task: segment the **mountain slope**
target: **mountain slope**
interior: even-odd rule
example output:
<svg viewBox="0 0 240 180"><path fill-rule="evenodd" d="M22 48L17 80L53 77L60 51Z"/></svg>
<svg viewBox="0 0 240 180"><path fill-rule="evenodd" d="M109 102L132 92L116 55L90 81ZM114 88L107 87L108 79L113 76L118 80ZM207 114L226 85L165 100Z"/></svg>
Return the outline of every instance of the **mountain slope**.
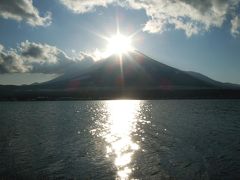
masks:
<svg viewBox="0 0 240 180"><path fill-rule="evenodd" d="M236 84L228 83L222 83L218 81L212 79L202 74L196 72L190 71L185 71L192 76L202 80L206 82L210 83L216 86L224 88L236 88L236 89L240 88L240 85Z"/></svg>
<svg viewBox="0 0 240 180"><path fill-rule="evenodd" d="M84 88L88 87L97 88L138 88L142 88L177 89L185 89L212 88L217 87L211 83L195 77L185 72L161 63L150 58L139 52L135 51L128 54L122 56L121 61L118 55L114 55L106 59L97 62L88 68L83 71L78 72L69 78L64 75L55 80L44 85L52 88Z"/></svg>
<svg viewBox="0 0 240 180"><path fill-rule="evenodd" d="M0 86L0 100L73 100L81 100L85 99L89 100L102 99L114 99L118 98L133 99L236 99L236 98L240 99L240 88L236 85L234 85L218 82L198 73L182 71L166 65L152 59L137 51L135 51L121 57L114 55L108 58L89 64L83 68L74 67L74 70L69 69L67 73L53 80L44 83L21 86Z"/></svg>

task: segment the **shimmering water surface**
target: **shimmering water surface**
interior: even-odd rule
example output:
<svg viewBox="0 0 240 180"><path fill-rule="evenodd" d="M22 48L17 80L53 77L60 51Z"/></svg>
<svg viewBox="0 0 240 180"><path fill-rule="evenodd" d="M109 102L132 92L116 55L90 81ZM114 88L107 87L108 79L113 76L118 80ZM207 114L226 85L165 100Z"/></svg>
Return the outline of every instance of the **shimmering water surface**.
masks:
<svg viewBox="0 0 240 180"><path fill-rule="evenodd" d="M35 102L0 102L0 178L45 179L53 179L57 178L78 179L240 179L240 100L169 100L149 101L113 100L113 101Z"/></svg>

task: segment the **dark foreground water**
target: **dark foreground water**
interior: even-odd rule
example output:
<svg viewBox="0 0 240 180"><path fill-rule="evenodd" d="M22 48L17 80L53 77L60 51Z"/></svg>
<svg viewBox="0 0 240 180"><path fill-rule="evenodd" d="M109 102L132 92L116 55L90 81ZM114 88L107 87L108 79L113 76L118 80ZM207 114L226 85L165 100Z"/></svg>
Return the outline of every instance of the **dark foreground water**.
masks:
<svg viewBox="0 0 240 180"><path fill-rule="evenodd" d="M133 101L122 100L120 101L96 101L52 102L0 102L0 179L4 178L11 179L28 179L118 179L240 179L240 100L187 100Z"/></svg>

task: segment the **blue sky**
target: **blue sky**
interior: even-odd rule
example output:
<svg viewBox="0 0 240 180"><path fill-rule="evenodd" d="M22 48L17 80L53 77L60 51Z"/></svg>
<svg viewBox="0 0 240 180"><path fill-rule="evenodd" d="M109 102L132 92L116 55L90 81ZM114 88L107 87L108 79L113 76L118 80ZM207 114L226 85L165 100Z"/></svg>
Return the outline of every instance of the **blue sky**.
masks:
<svg viewBox="0 0 240 180"><path fill-rule="evenodd" d="M18 0L19 4L14 4L14 1L7 1L0 5L0 48L1 52L0 61L0 84L28 84L34 82L38 82L45 81L65 72L64 69L56 70L56 68L64 68L64 62L68 61L74 64L88 56L97 49L101 51L105 49L107 42L97 35L110 36L116 32L116 25L118 20L120 29L123 34L128 35L138 31L133 40L134 47L149 56L166 64L183 70L199 72L216 80L224 82L240 83L240 40L239 35L240 17L238 20L239 6L239 1L235 0L231 1L222 1L218 0L210 1L196 1L195 3L190 3L186 0L182 0L180 4L176 3L173 5L166 1L161 1L151 0L147 2L135 1L131 4L128 0L122 1L126 3L120 4L112 0L100 1L78 0L74 1L70 0L37 1L25 0ZM19 7L32 6L33 7L16 12L6 7ZM41 55L33 56L32 51L33 47L41 50ZM169 11L164 9L159 14L159 9L164 4ZM6 63L7 59L11 59L11 63ZM57 67L52 65L57 63ZM154 6L150 6L151 2Z"/></svg>

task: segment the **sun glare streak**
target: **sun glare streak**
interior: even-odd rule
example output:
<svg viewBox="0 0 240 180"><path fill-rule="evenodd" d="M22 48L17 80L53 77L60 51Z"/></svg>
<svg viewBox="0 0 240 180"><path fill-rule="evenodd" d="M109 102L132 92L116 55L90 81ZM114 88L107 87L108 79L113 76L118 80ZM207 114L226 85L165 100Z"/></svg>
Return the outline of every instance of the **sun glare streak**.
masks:
<svg viewBox="0 0 240 180"><path fill-rule="evenodd" d="M98 60L107 58L110 56L115 54L116 55L120 56L123 54L128 54L128 52L136 50L135 49L133 45L133 42L136 36L142 31L141 28L132 33L128 33L128 35L127 36L121 33L119 23L117 17L116 22L116 30L117 30L115 34L109 33L105 33L103 34L108 34L108 36L96 32L92 30L87 30L90 32L94 35L98 37L107 42L105 49L99 48L101 49L98 54Z"/></svg>
<svg viewBox="0 0 240 180"><path fill-rule="evenodd" d="M108 123L107 121L108 131L104 137L107 143L107 157L113 157L115 165L117 168L117 174L119 179L128 179L132 171L130 164L131 163L134 152L140 148L138 144L132 140L132 133L136 131L137 119L136 117L138 113L140 108L139 101L118 100L120 101L111 101L107 102L107 107L109 114Z"/></svg>
<svg viewBox="0 0 240 180"><path fill-rule="evenodd" d="M120 54L126 53L132 50L133 50L132 41L131 37L125 36L118 32L117 34L112 36L113 37L108 38L108 43L106 52L110 55L115 54L122 55Z"/></svg>
<svg viewBox="0 0 240 180"><path fill-rule="evenodd" d="M114 34L111 32L106 32L104 33L105 35L98 33L91 29L92 30L87 30L89 31L94 35L102 39L107 42L106 48L105 50L100 48L101 49L98 54L98 60L107 58L112 55L118 55L119 57L123 55L121 54L128 54L128 52L136 50L135 49L133 45L133 41L137 35L138 34L141 32L142 32L142 28L137 29L136 31L132 32L127 31L127 36L121 33L120 29L119 16L120 15L116 14L116 33ZM127 28L125 24L125 29Z"/></svg>

